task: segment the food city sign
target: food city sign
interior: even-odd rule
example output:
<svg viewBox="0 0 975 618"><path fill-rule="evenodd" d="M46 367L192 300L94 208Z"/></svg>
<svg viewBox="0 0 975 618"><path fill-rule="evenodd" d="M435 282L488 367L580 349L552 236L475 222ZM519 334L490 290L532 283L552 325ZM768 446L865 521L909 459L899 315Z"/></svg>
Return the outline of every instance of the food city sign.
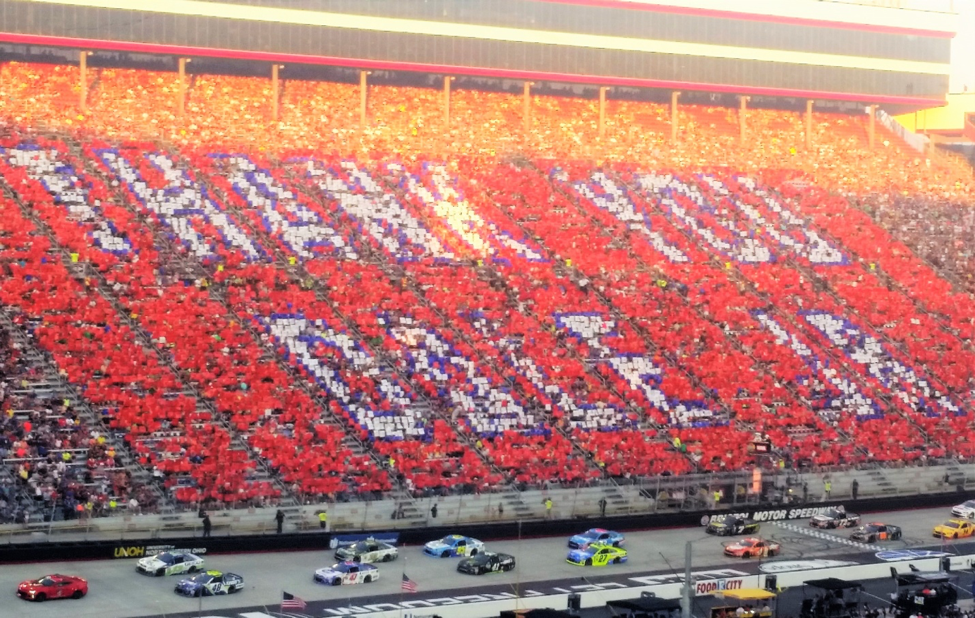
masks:
<svg viewBox="0 0 975 618"><path fill-rule="evenodd" d="M727 590L738 590L742 589L744 580L740 578L704 581L697 582L695 588L695 596L709 596Z"/></svg>
<svg viewBox="0 0 975 618"><path fill-rule="evenodd" d="M808 518L825 513L835 507L825 506L819 507L794 508L782 509L774 509L754 511L749 511L737 513L715 513L702 519L702 525L706 525L713 518L728 515L745 519L751 519L755 521L779 521Z"/></svg>

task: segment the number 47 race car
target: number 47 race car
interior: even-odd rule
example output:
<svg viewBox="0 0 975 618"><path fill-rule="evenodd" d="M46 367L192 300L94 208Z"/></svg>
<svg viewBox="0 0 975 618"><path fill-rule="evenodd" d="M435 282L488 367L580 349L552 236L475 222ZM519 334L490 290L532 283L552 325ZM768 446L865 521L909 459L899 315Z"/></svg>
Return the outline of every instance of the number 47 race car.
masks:
<svg viewBox="0 0 975 618"><path fill-rule="evenodd" d="M219 571L208 571L182 580L175 586L175 592L180 595L193 597L208 596L231 594L244 589L244 582L242 577L232 573L223 573Z"/></svg>

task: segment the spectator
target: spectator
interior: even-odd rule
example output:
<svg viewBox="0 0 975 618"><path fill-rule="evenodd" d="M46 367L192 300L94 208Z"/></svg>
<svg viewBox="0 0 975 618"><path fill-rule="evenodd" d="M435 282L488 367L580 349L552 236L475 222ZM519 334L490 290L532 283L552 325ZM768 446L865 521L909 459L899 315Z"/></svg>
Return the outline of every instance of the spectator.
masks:
<svg viewBox="0 0 975 618"><path fill-rule="evenodd" d="M285 515L282 510L278 509L276 512L275 519L276 523L277 533L280 534L283 532L283 524L285 519Z"/></svg>
<svg viewBox="0 0 975 618"><path fill-rule="evenodd" d="M211 533L212 524L208 513L204 513L202 521L203 529L203 537L210 537ZM280 533L280 523L278 532Z"/></svg>

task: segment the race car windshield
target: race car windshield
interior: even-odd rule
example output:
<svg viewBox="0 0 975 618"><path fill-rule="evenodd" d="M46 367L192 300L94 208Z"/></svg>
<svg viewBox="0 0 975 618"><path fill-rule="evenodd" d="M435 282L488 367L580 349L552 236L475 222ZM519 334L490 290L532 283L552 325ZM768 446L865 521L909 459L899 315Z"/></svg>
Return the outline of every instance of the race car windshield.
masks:
<svg viewBox="0 0 975 618"><path fill-rule="evenodd" d="M446 536L441 539L440 543L447 545L451 545L458 541L459 540L452 536Z"/></svg>
<svg viewBox="0 0 975 618"><path fill-rule="evenodd" d="M753 547L758 542L754 540L744 540L742 541L741 541L740 545L746 547Z"/></svg>
<svg viewBox="0 0 975 618"><path fill-rule="evenodd" d="M166 563L170 563L174 562L174 556L167 552L156 556L156 559Z"/></svg>
<svg viewBox="0 0 975 618"><path fill-rule="evenodd" d="M34 583L44 586L50 586L54 584L53 580L47 577L35 581L37 582Z"/></svg>
<svg viewBox="0 0 975 618"><path fill-rule="evenodd" d="M962 506L966 508L975 509L975 500L970 500L965 502Z"/></svg>
<svg viewBox="0 0 975 618"><path fill-rule="evenodd" d="M593 530L589 530L578 536L587 539L597 539L601 533Z"/></svg>
<svg viewBox="0 0 975 618"><path fill-rule="evenodd" d="M953 522L948 522L944 524L944 527L949 528L956 529L960 527L961 526L957 523Z"/></svg>

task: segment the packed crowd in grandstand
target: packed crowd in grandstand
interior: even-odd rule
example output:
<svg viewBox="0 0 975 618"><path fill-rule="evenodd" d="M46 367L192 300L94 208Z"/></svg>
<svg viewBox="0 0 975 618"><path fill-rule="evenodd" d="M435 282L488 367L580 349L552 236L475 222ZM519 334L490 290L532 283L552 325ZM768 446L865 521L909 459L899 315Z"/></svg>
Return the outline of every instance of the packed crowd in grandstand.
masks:
<svg viewBox="0 0 975 618"><path fill-rule="evenodd" d="M450 125L445 127L440 89L382 86L369 89L369 126L359 127L358 85L285 79L278 121L271 120L269 79L194 75L180 116L175 74L116 68L94 70L86 109L80 109L77 67L5 62L0 68L0 297L9 326L20 330L83 401L51 401L32 381L38 371L5 334L2 350L2 521L22 521L35 511L69 519L169 504L234 506L373 498L399 487L415 496L635 479L763 466L792 468L915 463L975 456L972 416L975 406L972 170L937 152L920 154L880 128L876 149L868 148L865 116L818 112L807 148L801 112L749 109L742 144L736 109L688 105L679 107L680 140L670 143L669 106L642 101L611 101L604 139L597 139L597 104L586 98L534 96L526 131L520 95L461 89L452 92ZM755 441L772 444L770 456L754 453Z"/></svg>

